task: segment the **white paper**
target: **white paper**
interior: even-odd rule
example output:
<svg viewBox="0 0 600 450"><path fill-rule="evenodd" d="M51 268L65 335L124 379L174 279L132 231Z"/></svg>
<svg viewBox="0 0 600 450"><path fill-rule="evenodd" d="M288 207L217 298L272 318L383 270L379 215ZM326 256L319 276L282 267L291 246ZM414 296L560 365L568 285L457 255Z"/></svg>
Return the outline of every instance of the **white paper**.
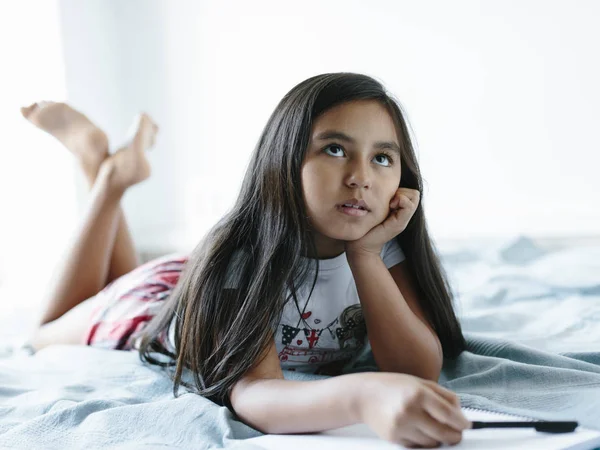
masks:
<svg viewBox="0 0 600 450"><path fill-rule="evenodd" d="M534 428L528 429L489 429L467 430L463 431L463 439L460 444L453 446L445 446L440 448L467 449L505 449L584 450L589 450L600 446L600 432L579 427L573 433L554 434L537 432ZM268 449L281 450L331 449L336 450L395 450L406 448L400 445L391 443L379 438L369 427L363 424L357 424L320 433L310 434L278 435L267 435L243 441ZM506 415L499 415L482 411L463 409L465 416L472 421L515 421L521 419Z"/></svg>

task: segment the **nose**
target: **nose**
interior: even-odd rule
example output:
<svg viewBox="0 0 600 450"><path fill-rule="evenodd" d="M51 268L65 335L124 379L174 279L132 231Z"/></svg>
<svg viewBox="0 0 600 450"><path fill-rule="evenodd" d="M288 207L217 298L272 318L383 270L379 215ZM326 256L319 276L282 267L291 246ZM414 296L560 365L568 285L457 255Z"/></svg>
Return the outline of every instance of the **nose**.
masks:
<svg viewBox="0 0 600 450"><path fill-rule="evenodd" d="M346 185L351 188L355 189L360 188L368 189L371 185L371 176L369 170L369 165L364 163L365 162L357 161L356 162L349 164L349 168L348 172L346 176Z"/></svg>

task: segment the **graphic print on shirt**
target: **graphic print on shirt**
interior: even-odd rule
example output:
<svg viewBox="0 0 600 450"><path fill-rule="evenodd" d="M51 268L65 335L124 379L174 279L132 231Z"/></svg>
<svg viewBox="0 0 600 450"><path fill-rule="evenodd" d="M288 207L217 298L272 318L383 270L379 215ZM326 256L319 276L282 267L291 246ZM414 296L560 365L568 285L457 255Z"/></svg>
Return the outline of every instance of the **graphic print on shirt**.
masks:
<svg viewBox="0 0 600 450"><path fill-rule="evenodd" d="M284 347L279 353L279 358L281 362L304 364L318 364L335 363L336 368L341 367L351 359L364 345L366 336L366 326L360 303L346 307L339 317L330 322L326 327L317 329L313 328L307 323L306 319L311 316L312 312L301 313L298 325L302 322L310 328L281 324L281 342ZM326 330L327 340L320 346L321 337ZM320 322L320 319L314 319L315 323ZM329 370L334 367L328 364Z"/></svg>
<svg viewBox="0 0 600 450"><path fill-rule="evenodd" d="M324 364L319 367L315 372L317 374L333 376L340 374L345 366L362 350L366 342L367 334L366 324L364 318L363 312L360 304L355 304L345 308L340 317L341 327L336 328L336 336L338 340L340 348L340 357Z"/></svg>
<svg viewBox="0 0 600 450"><path fill-rule="evenodd" d="M339 341L340 348L343 349L348 347L357 348L362 347L365 341L367 334L366 325L362 309L360 304L355 304L346 308L342 313L340 317L340 321L342 326L336 329L336 335Z"/></svg>

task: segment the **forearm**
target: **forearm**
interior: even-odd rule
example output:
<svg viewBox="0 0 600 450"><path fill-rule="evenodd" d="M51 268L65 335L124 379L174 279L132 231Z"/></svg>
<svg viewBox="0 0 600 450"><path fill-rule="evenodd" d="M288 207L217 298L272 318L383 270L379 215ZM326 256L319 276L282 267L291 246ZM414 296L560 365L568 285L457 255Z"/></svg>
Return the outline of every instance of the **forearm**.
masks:
<svg viewBox="0 0 600 450"><path fill-rule="evenodd" d="M350 255L348 259L355 281L367 327L368 335L375 361L382 371L405 373L437 381L441 370L443 357L438 339L432 332L410 308L382 259L377 254L369 258Z"/></svg>
<svg viewBox="0 0 600 450"><path fill-rule="evenodd" d="M310 381L295 381L280 379L259 379L248 382L243 381L234 387L231 399L234 410L243 421L262 432L271 434L290 433L317 432L353 424L360 421L360 394L369 373L360 373L337 376L332 378Z"/></svg>

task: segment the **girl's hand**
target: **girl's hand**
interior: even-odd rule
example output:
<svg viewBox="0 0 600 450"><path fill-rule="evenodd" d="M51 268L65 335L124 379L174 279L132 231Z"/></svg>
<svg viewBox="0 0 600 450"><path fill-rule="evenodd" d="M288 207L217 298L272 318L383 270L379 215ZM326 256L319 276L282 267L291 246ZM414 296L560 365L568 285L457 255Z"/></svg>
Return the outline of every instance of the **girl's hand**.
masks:
<svg viewBox="0 0 600 450"><path fill-rule="evenodd" d="M361 421L366 424L383 439L409 447L436 447L442 444L454 445L462 441L462 430L471 428L471 423L462 413L458 396L434 382L406 374L377 372L366 374L364 394L359 403Z"/></svg>
<svg viewBox="0 0 600 450"><path fill-rule="evenodd" d="M372 253L379 256L384 244L392 239L403 231L414 214L418 206L420 199L420 191L408 188L399 188L390 202L390 212L384 221L370 230L366 235L357 240L345 242L346 253Z"/></svg>

